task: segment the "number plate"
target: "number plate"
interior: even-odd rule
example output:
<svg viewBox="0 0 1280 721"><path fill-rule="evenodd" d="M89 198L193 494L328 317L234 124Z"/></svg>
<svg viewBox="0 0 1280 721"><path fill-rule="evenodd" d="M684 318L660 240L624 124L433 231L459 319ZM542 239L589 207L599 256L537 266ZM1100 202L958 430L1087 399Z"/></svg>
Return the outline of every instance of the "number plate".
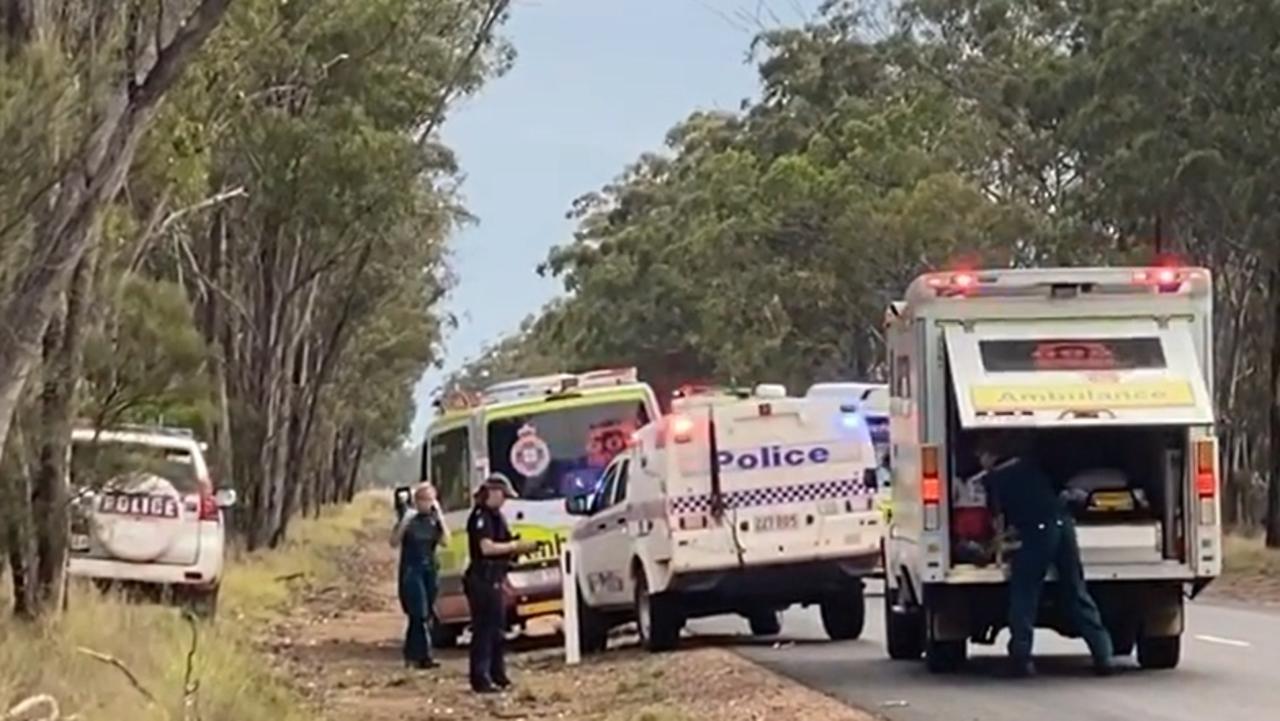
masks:
<svg viewBox="0 0 1280 721"><path fill-rule="evenodd" d="M90 537L85 534L72 533L69 540L70 548L73 552L82 552L90 550Z"/></svg>
<svg viewBox="0 0 1280 721"><path fill-rule="evenodd" d="M798 516L795 514L774 514L776 515L759 516L754 519L754 527L755 531L760 532L783 531L794 530L798 529Z"/></svg>
<svg viewBox="0 0 1280 721"><path fill-rule="evenodd" d="M98 510L103 513L160 518L179 518L179 508L176 500L162 496L152 496L140 494L108 494L101 497Z"/></svg>

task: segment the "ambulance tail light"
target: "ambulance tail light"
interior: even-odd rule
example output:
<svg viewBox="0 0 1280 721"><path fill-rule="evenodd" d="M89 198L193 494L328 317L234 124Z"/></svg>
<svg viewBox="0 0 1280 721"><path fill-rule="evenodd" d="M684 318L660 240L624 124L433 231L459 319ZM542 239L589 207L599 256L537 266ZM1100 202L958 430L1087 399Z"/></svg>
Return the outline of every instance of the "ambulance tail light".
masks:
<svg viewBox="0 0 1280 721"><path fill-rule="evenodd" d="M936 531L940 528L941 512L940 508L942 492L938 461L938 448L933 445L926 445L921 447L921 497L923 505L923 515L924 531Z"/></svg>
<svg viewBox="0 0 1280 721"><path fill-rule="evenodd" d="M1217 470L1217 445L1215 439L1203 439L1195 442L1195 487L1199 505L1199 518L1201 525L1214 525L1217 521L1215 504L1219 482Z"/></svg>

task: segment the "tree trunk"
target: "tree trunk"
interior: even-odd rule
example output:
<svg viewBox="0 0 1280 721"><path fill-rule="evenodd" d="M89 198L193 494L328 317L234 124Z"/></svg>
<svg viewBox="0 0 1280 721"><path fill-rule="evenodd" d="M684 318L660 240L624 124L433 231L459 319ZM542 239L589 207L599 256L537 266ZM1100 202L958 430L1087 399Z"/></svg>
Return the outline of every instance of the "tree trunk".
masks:
<svg viewBox="0 0 1280 721"><path fill-rule="evenodd" d="M37 560L36 572L38 612L56 611L62 607L68 550L68 508L70 501L67 466L76 396L81 372L86 321L93 285L96 254L90 251L82 259L74 271L65 307L55 315L47 330L44 346L44 381L41 396L41 432L32 492Z"/></svg>
<svg viewBox="0 0 1280 721"><path fill-rule="evenodd" d="M149 126L156 107L221 20L232 0L203 0L164 47L156 49L146 67L127 68L130 72L100 74L105 87L85 89L89 98L100 93L108 97L77 158L59 180L47 214L35 228L35 250L15 274L12 290L0 311L0 316L8 325L6 342L0 345L0 454L4 448L18 407L38 359L49 320L73 270L89 244L102 207L118 194L143 132Z"/></svg>
<svg viewBox="0 0 1280 721"><path fill-rule="evenodd" d="M1280 451L1280 368L1280 261L1272 267L1269 279L1269 297L1271 308L1272 333L1270 352L1270 381L1271 401L1269 411L1270 430L1269 477L1267 496L1266 531L1266 546L1273 548L1280 548Z"/></svg>
<svg viewBox="0 0 1280 721"><path fill-rule="evenodd" d="M22 433L15 431L9 441L12 447L0 466L0 510L5 513L5 532L4 543L7 548L7 561L11 570L13 597L13 613L19 617L30 618L34 616L37 608L35 573L36 553L32 529L31 492L29 469L24 454L23 445L25 441Z"/></svg>

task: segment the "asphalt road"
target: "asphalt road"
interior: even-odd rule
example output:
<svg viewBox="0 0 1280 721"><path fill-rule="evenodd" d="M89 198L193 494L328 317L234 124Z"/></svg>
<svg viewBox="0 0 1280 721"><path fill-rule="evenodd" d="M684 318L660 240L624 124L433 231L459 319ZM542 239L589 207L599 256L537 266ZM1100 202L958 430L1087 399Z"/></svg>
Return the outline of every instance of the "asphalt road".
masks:
<svg viewBox="0 0 1280 721"><path fill-rule="evenodd" d="M824 693L895 721L1119 721L1207 721L1215 718L1236 721L1269 721L1280 718L1280 613L1261 609L1194 603L1190 608L1180 668L1172 671L1146 672L1127 660L1116 677L1093 678L1083 644L1044 631L1035 639L1039 677L1026 680L1002 679L1004 633L994 647L971 646L971 661L958 676L929 675L921 662L893 662L884 655L881 599L868 599L868 629L861 641L836 643L826 641L815 609L794 609L784 616L782 637L765 642L749 638L744 622L734 619L708 619L691 625L694 643L732 644L748 658Z"/></svg>

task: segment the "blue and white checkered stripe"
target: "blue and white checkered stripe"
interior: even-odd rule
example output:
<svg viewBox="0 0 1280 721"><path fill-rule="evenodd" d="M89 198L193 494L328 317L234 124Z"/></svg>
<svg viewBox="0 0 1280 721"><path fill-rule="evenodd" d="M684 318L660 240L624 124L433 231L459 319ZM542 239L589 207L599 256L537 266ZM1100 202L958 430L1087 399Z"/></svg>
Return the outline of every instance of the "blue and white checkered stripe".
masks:
<svg viewBox="0 0 1280 721"><path fill-rule="evenodd" d="M778 504L797 503L870 495L874 492L860 478L829 481L807 484L739 490L724 494L725 508L746 508ZM678 496L671 500L671 511L675 514L710 512L712 495Z"/></svg>

